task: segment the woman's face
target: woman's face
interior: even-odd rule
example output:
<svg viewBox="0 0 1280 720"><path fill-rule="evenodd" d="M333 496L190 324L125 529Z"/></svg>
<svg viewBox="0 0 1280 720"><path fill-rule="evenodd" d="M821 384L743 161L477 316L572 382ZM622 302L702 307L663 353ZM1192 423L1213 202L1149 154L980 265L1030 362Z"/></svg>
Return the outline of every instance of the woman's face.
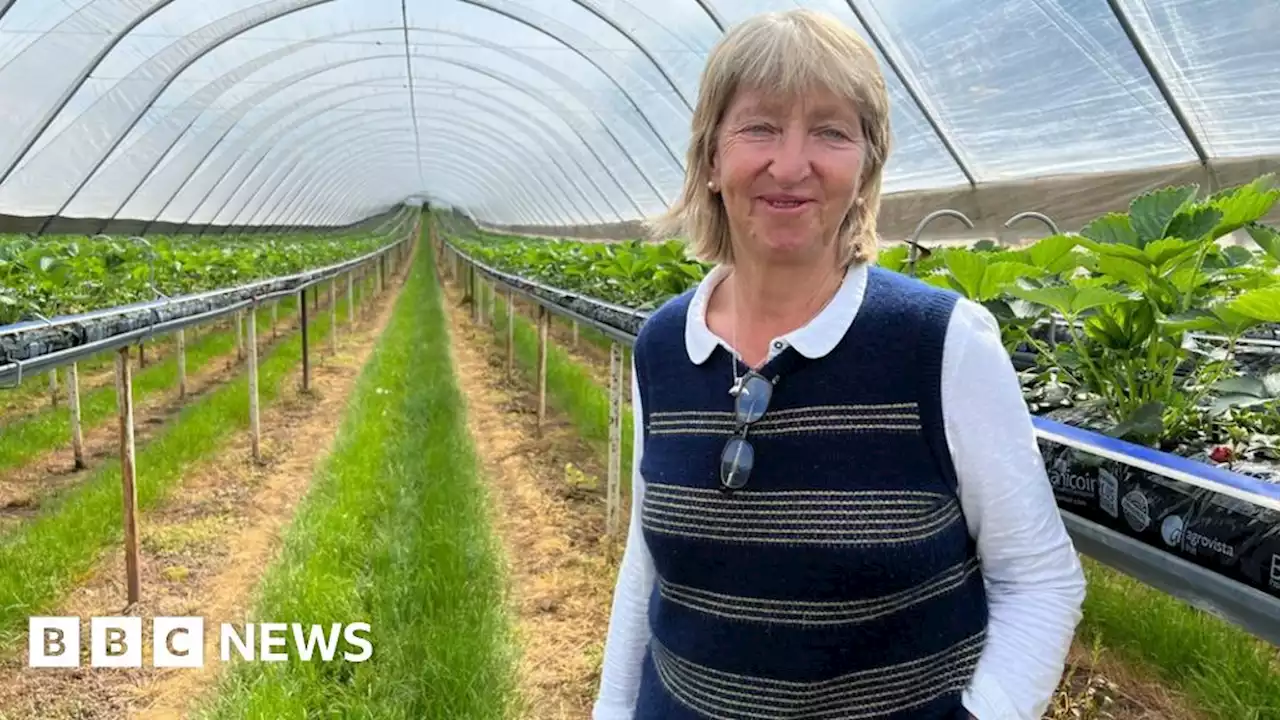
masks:
<svg viewBox="0 0 1280 720"><path fill-rule="evenodd" d="M726 111L719 129L712 165L712 179L721 192L737 251L746 250L764 260L787 262L812 260L832 250L838 228L857 196L865 149L856 107L828 92L810 93L797 103L759 92L746 90L739 92Z"/></svg>

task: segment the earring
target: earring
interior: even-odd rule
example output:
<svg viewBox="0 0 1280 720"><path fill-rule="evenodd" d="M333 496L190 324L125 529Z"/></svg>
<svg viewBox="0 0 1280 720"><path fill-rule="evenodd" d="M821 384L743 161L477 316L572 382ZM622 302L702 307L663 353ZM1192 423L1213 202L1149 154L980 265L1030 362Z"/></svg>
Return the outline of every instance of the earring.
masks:
<svg viewBox="0 0 1280 720"><path fill-rule="evenodd" d="M716 190L714 181L710 180L707 183L707 187L709 191L715 192L715 189Z"/></svg>

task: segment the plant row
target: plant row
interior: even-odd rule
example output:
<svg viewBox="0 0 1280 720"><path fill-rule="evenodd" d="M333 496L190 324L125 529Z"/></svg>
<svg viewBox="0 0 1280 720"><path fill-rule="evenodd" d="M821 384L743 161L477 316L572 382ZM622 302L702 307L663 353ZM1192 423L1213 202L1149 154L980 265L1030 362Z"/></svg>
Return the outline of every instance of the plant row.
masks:
<svg viewBox="0 0 1280 720"><path fill-rule="evenodd" d="M234 286L342 262L372 252L385 243L385 237L370 232L339 235L305 235L233 238L183 236L147 238L144 242L122 237L94 236L29 237L0 235L0 326L40 316L71 314L156 299L158 292L170 297Z"/></svg>

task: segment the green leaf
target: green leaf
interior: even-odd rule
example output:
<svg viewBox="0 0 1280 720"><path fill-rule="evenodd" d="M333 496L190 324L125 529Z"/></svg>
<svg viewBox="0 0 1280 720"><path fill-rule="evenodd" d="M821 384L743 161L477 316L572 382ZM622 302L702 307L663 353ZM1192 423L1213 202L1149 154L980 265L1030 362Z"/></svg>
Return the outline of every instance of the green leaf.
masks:
<svg viewBox="0 0 1280 720"><path fill-rule="evenodd" d="M1265 252L1276 259L1280 261L1280 232L1269 226L1255 223L1247 226L1247 232L1258 246Z"/></svg>
<svg viewBox="0 0 1280 720"><path fill-rule="evenodd" d="M1247 376L1234 377L1218 381L1210 386L1210 389L1216 392L1228 394L1246 395L1261 398L1268 397L1267 387L1259 377Z"/></svg>
<svg viewBox="0 0 1280 720"><path fill-rule="evenodd" d="M1167 316L1159 321L1172 333L1192 332L1203 332L1219 330L1221 323L1220 319L1210 311L1197 309L1187 312Z"/></svg>
<svg viewBox="0 0 1280 720"><path fill-rule="evenodd" d="M1182 239L1171 237L1154 241L1144 248L1144 252L1151 261L1153 266L1171 268L1186 260L1192 260L1203 244L1199 241Z"/></svg>
<svg viewBox="0 0 1280 720"><path fill-rule="evenodd" d="M970 299L979 299L978 295L984 274L987 268L987 261L976 253L968 252L951 252L946 254L945 261L948 268L959 284L961 292Z"/></svg>
<svg viewBox="0 0 1280 720"><path fill-rule="evenodd" d="M953 290L959 293L967 295L954 276L944 273L934 273L919 278L923 283L936 287L949 290Z"/></svg>
<svg viewBox="0 0 1280 720"><path fill-rule="evenodd" d="M1209 198L1209 204L1222 211L1222 219L1213 231L1215 238L1243 227L1265 216L1280 197L1280 189L1271 188L1275 179L1275 174L1267 174L1256 178L1248 184L1219 192Z"/></svg>
<svg viewBox="0 0 1280 720"><path fill-rule="evenodd" d="M1260 319L1238 312L1225 303L1221 303L1211 308L1211 312L1219 320L1219 332L1228 335L1239 335L1262 322Z"/></svg>
<svg viewBox="0 0 1280 720"><path fill-rule="evenodd" d="M1020 278L1039 276L1042 271L1034 266L1019 262L997 262L988 266L982 278L978 296L982 301L994 299L1004 292L1006 288Z"/></svg>
<svg viewBox="0 0 1280 720"><path fill-rule="evenodd" d="M1164 430L1163 414L1164 406L1162 402L1157 401L1142 405L1138 408L1128 417L1114 427L1108 434L1118 438L1124 438L1132 435L1152 437L1158 437Z"/></svg>
<svg viewBox="0 0 1280 720"><path fill-rule="evenodd" d="M1075 288L1066 286L1060 286L1036 288L1030 288L1015 285L1008 290L1009 294L1038 305L1047 306L1064 315L1072 315L1071 304L1076 292Z"/></svg>
<svg viewBox="0 0 1280 720"><path fill-rule="evenodd" d="M1212 232L1222 218L1222 212L1215 207L1200 207L1188 212L1183 212L1175 216L1164 234L1168 238L1178 238L1188 241L1197 240Z"/></svg>
<svg viewBox="0 0 1280 720"><path fill-rule="evenodd" d="M1271 398L1262 398L1250 395L1236 394L1225 394L1215 398L1211 404L1211 411L1216 412L1221 412L1235 408L1246 408L1270 402Z"/></svg>
<svg viewBox="0 0 1280 720"><path fill-rule="evenodd" d="M1150 242L1164 237L1171 221L1185 206L1194 201L1199 188L1193 184L1189 186L1164 188L1138 196L1130 203L1130 223L1137 237L1139 248Z"/></svg>
<svg viewBox="0 0 1280 720"><path fill-rule="evenodd" d="M1103 256L1098 259L1098 270L1106 275L1126 283L1136 288L1145 290L1150 284L1150 277L1146 268L1141 263L1125 258L1114 256Z"/></svg>
<svg viewBox="0 0 1280 720"><path fill-rule="evenodd" d="M1226 260L1228 267L1242 267L1247 266L1254 261L1253 254L1249 249L1236 245L1231 245L1221 249L1221 254ZM1269 228L1265 228L1273 233L1273 238L1276 258L1280 261L1280 234Z"/></svg>
<svg viewBox="0 0 1280 720"><path fill-rule="evenodd" d="M1131 226L1129 216L1123 213L1109 213L1095 219L1081 230L1082 235L1096 243L1107 244L1117 244L1138 247L1139 243L1138 236Z"/></svg>
<svg viewBox="0 0 1280 720"><path fill-rule="evenodd" d="M1265 322L1280 322L1280 286L1273 286L1267 288L1249 291L1232 300L1228 305L1229 309L1249 317Z"/></svg>
<svg viewBox="0 0 1280 720"><path fill-rule="evenodd" d="M1101 256L1117 257L1131 260L1144 265L1150 265L1151 261L1142 249L1130 245L1097 243L1093 241L1085 241L1081 243Z"/></svg>
<svg viewBox="0 0 1280 720"><path fill-rule="evenodd" d="M1078 238L1070 235L1060 234L1047 237L1040 240L1025 250L1033 265L1048 270L1052 270L1053 266L1065 257L1078 244Z"/></svg>
<svg viewBox="0 0 1280 720"><path fill-rule="evenodd" d="M1080 289L1071 302L1072 314L1077 315L1093 308L1099 307L1129 300L1130 296L1120 292L1100 287L1086 287Z"/></svg>

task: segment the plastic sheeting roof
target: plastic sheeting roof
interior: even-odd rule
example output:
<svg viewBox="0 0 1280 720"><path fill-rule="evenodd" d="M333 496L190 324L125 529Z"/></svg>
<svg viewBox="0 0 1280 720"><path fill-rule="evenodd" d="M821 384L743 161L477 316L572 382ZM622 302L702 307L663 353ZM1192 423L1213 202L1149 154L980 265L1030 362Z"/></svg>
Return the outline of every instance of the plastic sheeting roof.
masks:
<svg viewBox="0 0 1280 720"><path fill-rule="evenodd" d="M727 26L758 12L794 7L798 3L761 0L0 0L0 214L135 219L151 222L228 225L347 224L413 196L428 197L495 224L571 226L632 220L659 212L679 193L691 110L705 56ZM1280 155L1280 7L1276 0L810 0L801 4L829 12L855 28L878 48L891 90L894 151L886 171L886 194L976 187L1075 173L1102 173Z"/></svg>

